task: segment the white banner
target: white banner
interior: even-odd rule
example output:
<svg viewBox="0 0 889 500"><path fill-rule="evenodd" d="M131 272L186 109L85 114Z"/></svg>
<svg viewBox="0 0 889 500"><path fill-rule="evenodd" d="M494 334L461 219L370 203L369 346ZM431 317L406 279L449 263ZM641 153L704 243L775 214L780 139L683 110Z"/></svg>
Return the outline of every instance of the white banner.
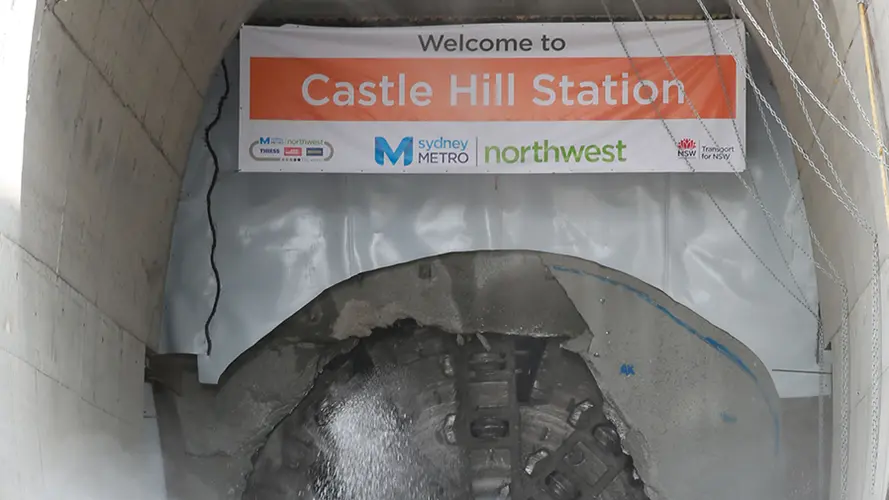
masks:
<svg viewBox="0 0 889 500"><path fill-rule="evenodd" d="M715 27L732 46L726 47L703 21L649 22L652 36L641 23L588 23L516 24L389 28L243 27L241 37L239 170L257 172L472 173L687 172L727 172L745 170L745 65L743 25L737 21L716 21ZM631 57L627 58L615 27Z"/></svg>

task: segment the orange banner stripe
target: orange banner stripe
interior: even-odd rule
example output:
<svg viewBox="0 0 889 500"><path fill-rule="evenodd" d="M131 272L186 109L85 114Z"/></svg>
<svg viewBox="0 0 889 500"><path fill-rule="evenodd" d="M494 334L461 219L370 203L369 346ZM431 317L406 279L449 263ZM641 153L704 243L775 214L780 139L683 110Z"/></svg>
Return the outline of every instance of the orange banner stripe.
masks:
<svg viewBox="0 0 889 500"><path fill-rule="evenodd" d="M684 98L663 60L659 57L633 58L633 67L626 58L373 59L269 58L255 57L250 59L250 120L334 121L591 121L695 118L689 99L704 119L727 119L736 117L736 64L732 55L720 56L676 56L666 58L685 91Z"/></svg>

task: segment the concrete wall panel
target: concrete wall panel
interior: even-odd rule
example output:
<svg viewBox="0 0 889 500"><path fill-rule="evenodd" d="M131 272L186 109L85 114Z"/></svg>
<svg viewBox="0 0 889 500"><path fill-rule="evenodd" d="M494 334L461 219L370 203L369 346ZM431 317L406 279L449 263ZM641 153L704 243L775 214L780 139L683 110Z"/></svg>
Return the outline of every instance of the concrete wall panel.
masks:
<svg viewBox="0 0 889 500"><path fill-rule="evenodd" d="M157 341L160 299L172 221L180 180L171 158L185 159L181 135L190 136L200 98L189 78L175 88L182 66L164 67L174 52L143 3L136 1L71 1L63 2L16 2L0 5L0 9L36 9L34 39L2 40L32 51L31 64L19 77L29 79L22 165L3 165L21 171L20 199L3 200L0 233L0 379L6 389L0 403L0 426L3 443L0 497L30 499L58 498L87 499L119 498L120 491L137 491L145 498L162 498L140 478L144 364L146 345ZM149 129L145 116L153 97L162 113ZM169 78L170 92L151 95L158 80Z"/></svg>

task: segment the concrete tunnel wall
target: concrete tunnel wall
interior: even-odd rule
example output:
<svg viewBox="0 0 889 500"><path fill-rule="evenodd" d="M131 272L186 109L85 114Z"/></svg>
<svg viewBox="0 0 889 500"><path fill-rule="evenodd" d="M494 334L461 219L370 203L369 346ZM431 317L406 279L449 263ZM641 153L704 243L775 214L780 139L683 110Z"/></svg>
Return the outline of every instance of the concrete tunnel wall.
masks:
<svg viewBox="0 0 889 500"><path fill-rule="evenodd" d="M3 0L0 4L0 55L5 73L0 103L5 157L0 176L0 376L0 498L56 498L60 490L69 498L118 498L121 491L141 491L151 466L141 453L144 353L158 343L161 299L172 224L186 152L212 69L239 27L257 7L258 0ZM881 446L877 460L877 485L869 489L871 412L870 389L889 368L889 346L884 346L880 372L871 374L871 240L798 157L809 221L847 284L851 311L851 403L848 499L885 499L889 446ZM835 114L873 150L875 143L840 80L811 4L806 0L774 1L779 29L793 67ZM813 120L852 198L881 236L879 300L884 316L889 309L889 271L885 265L889 243L877 165L811 105ZM825 19L842 61L867 112L867 86L856 6L854 1L837 0L824 4ZM773 57L768 57L790 130L823 168L786 72ZM889 0L874 0L868 8L878 67L889 68ZM841 313L839 288L819 275L820 299L826 334L836 349ZM564 0L499 7L499 11L574 14L589 3ZM372 3L305 1L305 9L333 13L371 8ZM878 422L883 443L889 442L889 395L883 390L883 409ZM773 38L763 0L747 1L754 16ZM839 498L838 457L833 456L832 498ZM880 75L880 88L889 89L888 69ZM840 422L840 398L834 398L834 421ZM880 340L889 338L881 317ZM837 428L833 449L839 450Z"/></svg>

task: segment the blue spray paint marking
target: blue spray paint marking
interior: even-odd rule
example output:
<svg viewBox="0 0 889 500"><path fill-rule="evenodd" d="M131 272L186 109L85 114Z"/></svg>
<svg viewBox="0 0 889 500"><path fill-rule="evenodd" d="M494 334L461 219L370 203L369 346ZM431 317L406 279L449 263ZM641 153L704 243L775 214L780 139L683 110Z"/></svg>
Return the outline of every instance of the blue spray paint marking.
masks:
<svg viewBox="0 0 889 500"><path fill-rule="evenodd" d="M724 411L720 413L720 417L724 423L736 423L737 421L737 417L727 412Z"/></svg>
<svg viewBox="0 0 889 500"><path fill-rule="evenodd" d="M675 315L665 307L659 304L650 296L644 292L628 285L604 276L558 265L552 265L553 270L584 276L589 276L608 284L627 290L654 307L667 316L675 323L691 334L703 341L734 363L752 379L767 405L775 428L775 453L777 454L780 448L780 427L778 415L769 398L760 384L757 377L741 358L727 347L715 339L704 335Z"/></svg>
<svg viewBox="0 0 889 500"><path fill-rule="evenodd" d="M620 372L621 374L629 377L630 376L635 375L634 366L635 365L623 363L620 368Z"/></svg>

